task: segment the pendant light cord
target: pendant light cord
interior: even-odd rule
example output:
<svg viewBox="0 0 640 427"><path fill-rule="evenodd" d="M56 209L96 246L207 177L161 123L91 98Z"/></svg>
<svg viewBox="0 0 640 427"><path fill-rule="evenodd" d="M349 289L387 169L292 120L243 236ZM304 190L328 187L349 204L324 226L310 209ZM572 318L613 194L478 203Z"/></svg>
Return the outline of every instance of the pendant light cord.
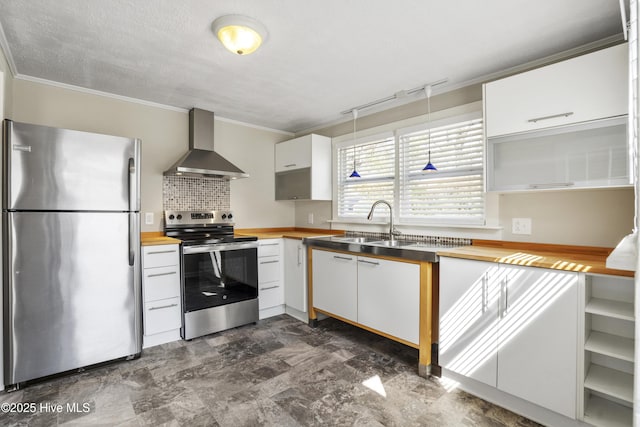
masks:
<svg viewBox="0 0 640 427"><path fill-rule="evenodd" d="M353 115L353 170L351 174L350 174L348 178L360 178L360 176L357 171L356 168L356 123L357 116L358 111L355 109L352 111Z"/></svg>
<svg viewBox="0 0 640 427"><path fill-rule="evenodd" d="M353 171L356 171L356 122L358 115L358 111L357 109L353 109L352 114L353 112Z"/></svg>
<svg viewBox="0 0 640 427"><path fill-rule="evenodd" d="M431 135L431 118L430 120L431 111L430 100L432 92L432 85L427 85L429 86L425 86L425 90L427 98L427 111L428 133L428 163L431 163L430 157L431 151L430 153L431 138L430 133Z"/></svg>

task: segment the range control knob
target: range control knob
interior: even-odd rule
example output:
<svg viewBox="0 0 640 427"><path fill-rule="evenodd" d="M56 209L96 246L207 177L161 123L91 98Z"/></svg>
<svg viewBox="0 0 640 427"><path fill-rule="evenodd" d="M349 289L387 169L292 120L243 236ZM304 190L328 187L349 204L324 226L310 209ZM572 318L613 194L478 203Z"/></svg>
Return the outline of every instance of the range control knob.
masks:
<svg viewBox="0 0 640 427"><path fill-rule="evenodd" d="M168 218L170 219L168 220L172 220L176 217L172 214L170 214Z"/></svg>
<svg viewBox="0 0 640 427"><path fill-rule="evenodd" d="M231 213L230 212L227 216L227 217L230 221L233 217Z"/></svg>
<svg viewBox="0 0 640 427"><path fill-rule="evenodd" d="M178 214L177 217L178 220L181 220L182 219L182 215L180 214Z"/></svg>
<svg viewBox="0 0 640 427"><path fill-rule="evenodd" d="M227 216L226 214L222 214L221 218L224 220L228 217Z"/></svg>

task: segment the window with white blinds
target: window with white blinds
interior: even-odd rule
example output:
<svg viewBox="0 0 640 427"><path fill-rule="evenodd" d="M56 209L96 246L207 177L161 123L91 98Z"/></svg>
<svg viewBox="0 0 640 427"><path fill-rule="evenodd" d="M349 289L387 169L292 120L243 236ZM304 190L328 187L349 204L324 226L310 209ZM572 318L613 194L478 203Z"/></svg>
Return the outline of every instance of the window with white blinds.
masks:
<svg viewBox="0 0 640 427"><path fill-rule="evenodd" d="M432 122L430 136L431 161L438 168L438 172L426 172L422 170L428 161L429 143L429 132L425 124L407 129L398 129L394 132L360 141L354 145L347 142L337 147L337 220L365 220L372 205L376 200L384 199L393 205L395 220L402 224L458 224L479 225L485 222L483 118L478 112ZM389 217L385 209L378 209L375 214L382 221ZM359 178L348 178L354 167L354 154Z"/></svg>
<svg viewBox="0 0 640 427"><path fill-rule="evenodd" d="M483 167L483 118L473 118L431 128L430 134L428 128L399 134L400 165L399 178L399 221L406 223L441 223L464 224L482 224L484 220ZM431 161L437 168L438 172L425 172L421 171L428 161L429 143L430 136Z"/></svg>
<svg viewBox="0 0 640 427"><path fill-rule="evenodd" d="M338 192L337 197L338 217L342 219L365 219L372 205L376 200L383 199L391 202L394 197L394 189L396 176L395 165L395 140L392 134L387 134L370 138L364 142L338 148L337 153L338 166L337 171ZM356 161L356 168L361 178L348 178L354 167L354 154Z"/></svg>

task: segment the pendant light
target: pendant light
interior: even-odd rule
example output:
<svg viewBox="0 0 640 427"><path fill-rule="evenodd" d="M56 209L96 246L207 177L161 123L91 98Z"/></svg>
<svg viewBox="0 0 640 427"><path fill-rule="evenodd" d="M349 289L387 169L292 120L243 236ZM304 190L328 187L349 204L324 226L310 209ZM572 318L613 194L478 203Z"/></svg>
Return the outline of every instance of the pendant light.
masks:
<svg viewBox="0 0 640 427"><path fill-rule="evenodd" d="M431 115L430 99L432 91L432 87L433 86L429 85L425 87L425 91L427 99L427 113L428 135L428 161L426 165L422 170L425 172L436 172L437 168L431 163L430 154L431 156L430 146L431 142L431 138L430 136L431 132L430 113Z"/></svg>
<svg viewBox="0 0 640 427"><path fill-rule="evenodd" d="M353 115L353 170L351 174L350 173L349 178L360 178L360 174L357 172L356 167L356 143L355 145L356 137L356 120L358 115L358 111L357 109L353 109L352 111Z"/></svg>

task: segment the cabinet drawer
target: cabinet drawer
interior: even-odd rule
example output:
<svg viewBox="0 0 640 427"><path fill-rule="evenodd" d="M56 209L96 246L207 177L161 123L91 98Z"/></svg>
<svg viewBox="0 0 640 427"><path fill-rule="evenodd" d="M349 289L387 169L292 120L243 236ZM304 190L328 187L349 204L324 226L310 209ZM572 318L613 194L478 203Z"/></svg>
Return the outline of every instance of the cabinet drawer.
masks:
<svg viewBox="0 0 640 427"><path fill-rule="evenodd" d="M177 329L181 327L181 313L180 298L177 297L144 303L144 331L145 335L150 335L171 330Z"/></svg>
<svg viewBox="0 0 640 427"><path fill-rule="evenodd" d="M272 282L280 280L280 257L263 257L258 260L258 273L259 283L265 283Z"/></svg>
<svg viewBox="0 0 640 427"><path fill-rule="evenodd" d="M258 257L274 256L278 256L280 253L280 244L277 240L276 242L270 241L265 242L260 242L258 249Z"/></svg>
<svg viewBox="0 0 640 427"><path fill-rule="evenodd" d="M176 265L179 265L179 245L159 245L157 246L147 246L143 247L143 268L151 268Z"/></svg>
<svg viewBox="0 0 640 427"><path fill-rule="evenodd" d="M178 265L169 267L147 268L143 270L143 279L144 299L146 302L175 297L179 297L180 293L180 278Z"/></svg>
<svg viewBox="0 0 640 427"><path fill-rule="evenodd" d="M260 310L284 304L284 289L280 282L271 282L273 283L264 284L259 286L259 308Z"/></svg>

